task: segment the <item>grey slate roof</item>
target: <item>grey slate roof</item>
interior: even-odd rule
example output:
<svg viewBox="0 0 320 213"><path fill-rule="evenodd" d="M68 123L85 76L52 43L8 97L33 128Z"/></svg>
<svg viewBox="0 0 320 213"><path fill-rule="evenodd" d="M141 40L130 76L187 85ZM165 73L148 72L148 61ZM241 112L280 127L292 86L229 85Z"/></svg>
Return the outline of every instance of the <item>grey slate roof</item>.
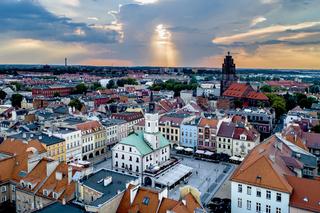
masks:
<svg viewBox="0 0 320 213"><path fill-rule="evenodd" d="M32 133L26 132L24 133L20 133L13 135L10 136L10 138L20 139L23 140L36 139L40 141L42 143L47 145L48 146L55 144L60 143L64 141L64 139L62 139L52 135L53 136L50 136L44 133Z"/></svg>
<svg viewBox="0 0 320 213"><path fill-rule="evenodd" d="M68 204L64 205L58 202L56 202L48 206L43 208L43 209L36 211L38 213L84 213L85 211L85 210L73 205Z"/></svg>
<svg viewBox="0 0 320 213"><path fill-rule="evenodd" d="M84 186L90 187L90 188L95 190L103 194L101 197L89 204L92 206L98 206L106 202L111 199L115 196L117 195L119 190L122 192L122 191L126 190L126 184L132 181L134 181L138 179L137 177L124 174L109 170L103 169L102 169L97 172L93 174L89 175L89 177L81 180ZM105 186L102 180L107 177L108 177L110 176L112 177L112 181L109 185Z"/></svg>

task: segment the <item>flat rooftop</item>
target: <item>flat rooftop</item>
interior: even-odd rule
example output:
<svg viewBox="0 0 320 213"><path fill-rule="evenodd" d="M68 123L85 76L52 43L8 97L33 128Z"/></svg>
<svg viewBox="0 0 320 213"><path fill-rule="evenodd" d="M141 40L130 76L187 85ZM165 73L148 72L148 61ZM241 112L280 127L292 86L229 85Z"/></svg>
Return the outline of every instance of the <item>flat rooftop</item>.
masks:
<svg viewBox="0 0 320 213"><path fill-rule="evenodd" d="M84 186L90 187L90 188L95 190L103 194L101 197L94 201L89 204L92 206L98 206L106 202L111 199L118 194L118 191L122 191L126 190L126 185L129 183L138 179L138 177L133 176L113 171L104 169L102 169L98 171L81 180ZM111 176L112 178L112 182L106 186L104 186L104 179Z"/></svg>

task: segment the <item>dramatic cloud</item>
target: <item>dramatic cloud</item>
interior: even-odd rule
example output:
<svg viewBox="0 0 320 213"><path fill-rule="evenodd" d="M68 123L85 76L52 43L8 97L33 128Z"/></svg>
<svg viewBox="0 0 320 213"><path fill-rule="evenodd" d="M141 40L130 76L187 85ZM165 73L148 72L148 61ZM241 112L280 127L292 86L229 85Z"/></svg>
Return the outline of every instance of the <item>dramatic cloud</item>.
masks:
<svg viewBox="0 0 320 213"><path fill-rule="evenodd" d="M0 23L2 35L7 34L17 38L24 38L46 40L54 41L75 42L104 43L113 43L118 41L119 37L119 33L114 30L90 28L86 23L77 23L66 17L59 17L49 12L34 1L28 0L23 0L19 1L13 0L2 0L0 3ZM79 1L68 1L68 4L77 5Z"/></svg>
<svg viewBox="0 0 320 213"><path fill-rule="evenodd" d="M320 22L304 22L306 23L301 23L293 25L278 25L257 29L248 31L248 32L241 33L229 36L221 37L220 37L213 39L213 42L219 44L231 44L235 42L245 41L249 39L256 38L262 38L268 35L278 33L289 31L293 31L297 30L306 29L311 27L318 26L320 25Z"/></svg>
<svg viewBox="0 0 320 213"><path fill-rule="evenodd" d="M171 66L221 66L222 58L226 52L230 51L236 55L238 67L263 67L269 64L284 67L286 62L288 67L294 66L301 68L313 66L318 68L319 60L310 62L319 56L320 37L320 6L318 0L260 0L256 1L248 0L227 1L215 0L73 0L68 1L60 0L0 0L0 18L1 32L0 37L8 50L13 46L14 51L9 52L10 58L4 57L7 61L19 63L25 62L30 59L29 63L55 63L67 56L74 64L109 65L148 65ZM13 41L34 41L45 47L60 48L64 51L52 50L58 57L52 54L38 54L33 59L22 55L33 50L30 42L29 48L17 49ZM293 59L296 63L286 59L273 64L273 58L283 58L282 53ZM39 47L39 51L43 53L44 49ZM251 57L255 63L249 63ZM78 53L72 49L79 50Z"/></svg>
<svg viewBox="0 0 320 213"><path fill-rule="evenodd" d="M259 16L261 17L257 17L252 20L251 25L252 27L267 20L265 17Z"/></svg>

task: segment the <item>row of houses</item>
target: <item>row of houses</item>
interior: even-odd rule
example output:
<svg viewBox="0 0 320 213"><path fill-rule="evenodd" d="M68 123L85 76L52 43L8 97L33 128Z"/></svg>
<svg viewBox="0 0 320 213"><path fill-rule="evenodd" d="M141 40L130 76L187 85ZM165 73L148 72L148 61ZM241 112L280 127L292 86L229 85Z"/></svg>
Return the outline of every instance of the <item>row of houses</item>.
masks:
<svg viewBox="0 0 320 213"><path fill-rule="evenodd" d="M159 130L166 139L170 142L171 146L180 146L186 148L190 148L195 152L198 150L207 150L212 152L223 153L232 156L236 156L243 157L260 142L260 134L247 120L246 116L234 116L227 118L217 119L202 117L190 114L184 114L172 113L161 116L159 122ZM136 130L144 130L144 120L136 125Z"/></svg>

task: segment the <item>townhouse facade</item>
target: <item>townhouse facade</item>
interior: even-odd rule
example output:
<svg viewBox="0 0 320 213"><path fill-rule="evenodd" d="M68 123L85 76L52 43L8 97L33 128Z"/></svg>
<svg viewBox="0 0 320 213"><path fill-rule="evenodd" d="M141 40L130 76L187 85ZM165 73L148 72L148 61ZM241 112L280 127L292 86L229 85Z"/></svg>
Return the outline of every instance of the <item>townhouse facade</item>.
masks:
<svg viewBox="0 0 320 213"><path fill-rule="evenodd" d="M200 119L198 118L195 119L182 125L181 126L181 127L180 146L192 148L195 150L197 148L198 144L198 124Z"/></svg>
<svg viewBox="0 0 320 213"><path fill-rule="evenodd" d="M82 158L83 160L87 160L105 153L106 151L106 131L105 127L99 122L97 121L87 121L87 122L76 124L76 128L81 131L82 149Z"/></svg>
<svg viewBox="0 0 320 213"><path fill-rule="evenodd" d="M57 131L54 131L52 134L57 137L62 138L65 140L66 158L66 163L75 162L79 160L82 160L82 145L81 134L81 130L72 129L66 128L61 128Z"/></svg>
<svg viewBox="0 0 320 213"><path fill-rule="evenodd" d="M198 125L198 148L201 149L206 149L212 151L216 151L216 140L218 125L218 120L215 119L201 118Z"/></svg>
<svg viewBox="0 0 320 213"><path fill-rule="evenodd" d="M162 116L159 121L159 129L160 131L166 139L170 142L171 146L178 146L180 142L180 135L181 135L180 131L180 127L183 123L188 122L192 120L196 117L195 115L185 114L170 113Z"/></svg>

